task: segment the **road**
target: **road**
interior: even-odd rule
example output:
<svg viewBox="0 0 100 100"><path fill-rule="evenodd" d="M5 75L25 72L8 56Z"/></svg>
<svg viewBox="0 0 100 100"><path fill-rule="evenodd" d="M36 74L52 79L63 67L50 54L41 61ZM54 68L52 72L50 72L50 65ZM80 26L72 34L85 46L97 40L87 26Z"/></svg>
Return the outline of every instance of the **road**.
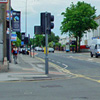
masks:
<svg viewBox="0 0 100 100"><path fill-rule="evenodd" d="M87 52L87 54L83 53L83 54L67 53L49 53L48 58L49 58L49 62L55 63L56 64L63 68L67 69L68 70L72 73L78 76L84 75L83 76L84 78L88 77L94 79L100 80L100 58L90 58L90 56ZM43 58L44 60L45 56L43 53L39 52L37 56Z"/></svg>
<svg viewBox="0 0 100 100"><path fill-rule="evenodd" d="M84 54L60 53L50 53L49 56L49 62L53 63L59 66L60 67L66 69L63 71L69 71L70 77L70 78L61 79L57 80L51 80L33 81L14 81L4 82L0 82L0 100L100 100L100 72L100 65L99 60L100 62L100 58L90 58L89 54ZM42 52L38 52L38 54L37 56L42 58L43 60L45 57L45 56ZM27 64L26 66L22 66L23 68L28 66ZM76 77L71 77L71 75L75 76ZM25 63L19 63L23 65ZM24 62L20 60L22 59L19 60L22 62ZM31 65L30 67L32 67Z"/></svg>

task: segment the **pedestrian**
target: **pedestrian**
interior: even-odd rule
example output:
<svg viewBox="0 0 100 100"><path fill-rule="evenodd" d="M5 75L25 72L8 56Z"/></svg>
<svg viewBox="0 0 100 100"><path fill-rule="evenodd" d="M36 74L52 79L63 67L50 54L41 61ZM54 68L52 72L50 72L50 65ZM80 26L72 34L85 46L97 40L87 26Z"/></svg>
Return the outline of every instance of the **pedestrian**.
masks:
<svg viewBox="0 0 100 100"><path fill-rule="evenodd" d="M74 54L74 46L72 46L72 51Z"/></svg>
<svg viewBox="0 0 100 100"><path fill-rule="evenodd" d="M18 48L15 46L12 50L13 55L14 63L17 64L17 60Z"/></svg>

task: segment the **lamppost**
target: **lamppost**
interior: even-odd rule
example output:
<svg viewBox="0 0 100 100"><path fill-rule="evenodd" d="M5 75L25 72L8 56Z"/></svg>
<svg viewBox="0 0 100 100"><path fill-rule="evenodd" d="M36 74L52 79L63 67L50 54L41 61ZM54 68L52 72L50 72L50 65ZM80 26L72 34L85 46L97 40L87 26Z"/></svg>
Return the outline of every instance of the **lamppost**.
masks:
<svg viewBox="0 0 100 100"><path fill-rule="evenodd" d="M26 7L25 12L25 32L27 37L27 0L26 1L25 9Z"/></svg>
<svg viewBox="0 0 100 100"><path fill-rule="evenodd" d="M11 0L9 0L9 61L11 64Z"/></svg>
<svg viewBox="0 0 100 100"><path fill-rule="evenodd" d="M34 57L34 35L33 37L33 59Z"/></svg>

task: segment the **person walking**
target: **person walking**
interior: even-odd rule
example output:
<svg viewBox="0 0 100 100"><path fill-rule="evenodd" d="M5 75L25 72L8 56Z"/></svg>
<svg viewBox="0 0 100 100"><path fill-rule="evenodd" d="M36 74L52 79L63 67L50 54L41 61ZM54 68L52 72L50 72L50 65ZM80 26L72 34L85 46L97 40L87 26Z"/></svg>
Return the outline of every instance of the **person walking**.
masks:
<svg viewBox="0 0 100 100"><path fill-rule="evenodd" d="M17 60L18 48L15 46L12 50L14 61L15 64L17 64Z"/></svg>

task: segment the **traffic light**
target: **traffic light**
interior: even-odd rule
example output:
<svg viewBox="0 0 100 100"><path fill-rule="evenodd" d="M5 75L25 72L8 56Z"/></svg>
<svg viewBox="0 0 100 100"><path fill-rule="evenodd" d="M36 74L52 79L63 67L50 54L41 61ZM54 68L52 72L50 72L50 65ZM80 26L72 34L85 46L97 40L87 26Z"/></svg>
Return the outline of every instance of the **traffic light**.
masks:
<svg viewBox="0 0 100 100"><path fill-rule="evenodd" d="M42 34L45 34L45 17L46 13L41 13L41 22Z"/></svg>
<svg viewBox="0 0 100 100"><path fill-rule="evenodd" d="M54 23L52 23L54 20L54 16L50 14L52 13L45 12L43 13L41 13L41 22L42 34L45 34L47 31L47 34L51 34L51 29L55 28L54 27Z"/></svg>
<svg viewBox="0 0 100 100"><path fill-rule="evenodd" d="M34 26L34 34L42 34L42 31L41 26Z"/></svg>
<svg viewBox="0 0 100 100"><path fill-rule="evenodd" d="M54 27L54 22L53 24L54 18L53 14L52 16L51 13L47 13L47 30L48 34L51 34L51 29L55 28Z"/></svg>
<svg viewBox="0 0 100 100"><path fill-rule="evenodd" d="M25 37L24 40L24 44L28 44L28 37Z"/></svg>
<svg viewBox="0 0 100 100"><path fill-rule="evenodd" d="M22 33L21 36L21 40L24 41L25 35L25 33Z"/></svg>

